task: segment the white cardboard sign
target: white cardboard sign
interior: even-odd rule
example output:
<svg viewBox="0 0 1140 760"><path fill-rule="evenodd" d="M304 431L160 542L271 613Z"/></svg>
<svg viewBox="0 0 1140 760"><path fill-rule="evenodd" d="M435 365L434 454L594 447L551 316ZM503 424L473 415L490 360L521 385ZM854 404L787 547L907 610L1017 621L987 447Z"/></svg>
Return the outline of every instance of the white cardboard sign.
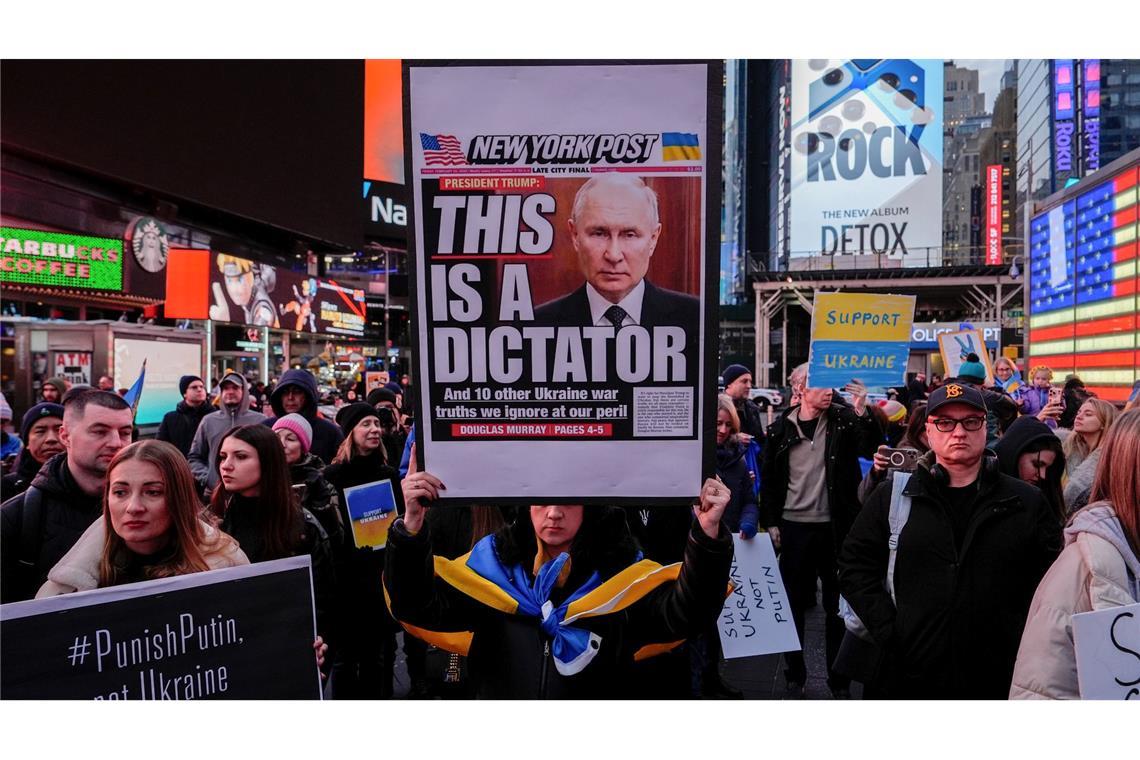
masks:
<svg viewBox="0 0 1140 760"><path fill-rule="evenodd" d="M1116 700L1132 700L1140 702L1140 603L1108 609L1072 615L1072 626L1081 699Z"/></svg>
<svg viewBox="0 0 1140 760"><path fill-rule="evenodd" d="M738 534L734 535L734 555L730 577L734 589L725 602L717 623L725 659L746 657L800 650L800 645L772 542L767 533L761 533L751 540L744 540Z"/></svg>
<svg viewBox="0 0 1140 760"><path fill-rule="evenodd" d="M995 377L991 359L985 344L983 330L972 328L955 332L940 333L937 337L941 355L944 365L946 378L957 377L962 364L965 363L968 353L975 353L986 370L985 387L993 386Z"/></svg>

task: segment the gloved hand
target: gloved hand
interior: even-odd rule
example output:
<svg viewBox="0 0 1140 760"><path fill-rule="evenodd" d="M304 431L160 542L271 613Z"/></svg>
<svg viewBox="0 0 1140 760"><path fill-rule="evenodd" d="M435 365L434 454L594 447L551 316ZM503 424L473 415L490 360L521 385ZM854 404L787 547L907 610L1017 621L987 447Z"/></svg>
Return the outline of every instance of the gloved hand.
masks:
<svg viewBox="0 0 1140 760"><path fill-rule="evenodd" d="M741 520L740 531L742 538L746 540L750 540L755 537L758 531L758 521L756 517L746 517Z"/></svg>

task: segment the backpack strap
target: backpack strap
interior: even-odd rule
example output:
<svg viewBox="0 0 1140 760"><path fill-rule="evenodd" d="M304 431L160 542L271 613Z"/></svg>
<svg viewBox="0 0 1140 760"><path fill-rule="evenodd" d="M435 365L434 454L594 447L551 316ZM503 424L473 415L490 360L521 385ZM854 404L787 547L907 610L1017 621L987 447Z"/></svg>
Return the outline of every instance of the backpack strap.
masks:
<svg viewBox="0 0 1140 760"><path fill-rule="evenodd" d="M895 471L892 475L892 485L889 518L890 537L888 542L889 550L889 557L886 578L886 587L893 600L895 599L894 576L899 537L909 518L911 506L911 498L902 494L911 476L910 473Z"/></svg>
<svg viewBox="0 0 1140 760"><path fill-rule="evenodd" d="M26 588L31 588L31 592L35 594L36 568L42 543L42 534L44 519L42 504L43 494L37 487L31 486L24 492L23 507L21 514L21 528L17 570L20 585Z"/></svg>

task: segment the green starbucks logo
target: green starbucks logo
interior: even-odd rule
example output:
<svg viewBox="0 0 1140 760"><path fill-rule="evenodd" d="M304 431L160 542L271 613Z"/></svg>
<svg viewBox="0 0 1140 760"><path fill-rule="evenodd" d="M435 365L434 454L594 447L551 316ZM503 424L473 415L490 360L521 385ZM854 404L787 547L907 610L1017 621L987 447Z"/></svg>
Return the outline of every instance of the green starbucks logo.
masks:
<svg viewBox="0 0 1140 760"><path fill-rule="evenodd" d="M151 273L156 273L164 270L169 252L169 242L168 235L163 225L157 220L151 217L138 217L129 227L127 237L130 249L140 267Z"/></svg>

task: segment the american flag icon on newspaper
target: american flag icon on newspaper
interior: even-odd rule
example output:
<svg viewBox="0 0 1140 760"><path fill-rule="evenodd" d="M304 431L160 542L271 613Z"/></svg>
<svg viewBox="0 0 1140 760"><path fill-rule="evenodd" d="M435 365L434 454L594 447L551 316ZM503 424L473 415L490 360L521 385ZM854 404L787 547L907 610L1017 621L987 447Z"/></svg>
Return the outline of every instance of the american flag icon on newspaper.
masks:
<svg viewBox="0 0 1140 760"><path fill-rule="evenodd" d="M467 163L466 159L462 151L461 143L455 136L442 134L434 135L419 133L425 159L426 165L463 165Z"/></svg>

